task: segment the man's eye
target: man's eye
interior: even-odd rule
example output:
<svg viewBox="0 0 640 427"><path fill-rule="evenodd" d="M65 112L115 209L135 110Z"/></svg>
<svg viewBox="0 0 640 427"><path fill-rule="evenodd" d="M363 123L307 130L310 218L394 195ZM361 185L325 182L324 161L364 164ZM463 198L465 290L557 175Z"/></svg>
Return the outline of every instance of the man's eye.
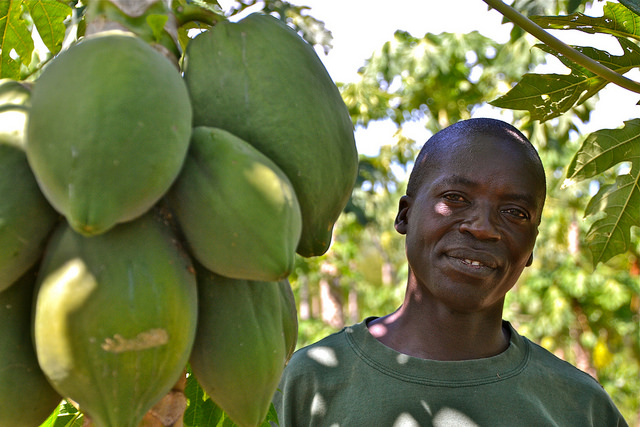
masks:
<svg viewBox="0 0 640 427"><path fill-rule="evenodd" d="M520 219L528 219L529 217L527 213L522 210L515 208L508 208L510 209L505 209L503 212L507 213Z"/></svg>
<svg viewBox="0 0 640 427"><path fill-rule="evenodd" d="M443 197L445 200L453 202L461 202L465 201L464 197L458 194L445 194Z"/></svg>

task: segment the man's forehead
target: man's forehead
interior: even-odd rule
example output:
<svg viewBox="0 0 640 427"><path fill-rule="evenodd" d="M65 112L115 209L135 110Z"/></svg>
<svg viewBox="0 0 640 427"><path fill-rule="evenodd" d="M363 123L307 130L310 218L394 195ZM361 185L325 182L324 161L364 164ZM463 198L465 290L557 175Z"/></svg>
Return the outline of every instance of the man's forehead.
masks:
<svg viewBox="0 0 640 427"><path fill-rule="evenodd" d="M449 146L440 146L440 150L425 158L426 163L419 166L424 168L423 184L427 183L430 186L435 184L465 186L470 188L482 185L491 185L500 177L505 182L519 182L517 191L507 190L513 197L528 201L534 204L540 197L544 198L545 188L543 176L539 176L537 164L526 149L495 140L474 146L466 143Z"/></svg>

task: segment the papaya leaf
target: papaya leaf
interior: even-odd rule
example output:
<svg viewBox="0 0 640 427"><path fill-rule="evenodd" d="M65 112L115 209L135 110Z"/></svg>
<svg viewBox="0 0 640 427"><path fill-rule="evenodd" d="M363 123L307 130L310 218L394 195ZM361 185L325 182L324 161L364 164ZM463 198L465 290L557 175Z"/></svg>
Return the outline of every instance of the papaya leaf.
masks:
<svg viewBox="0 0 640 427"><path fill-rule="evenodd" d="M198 427L218 427L229 426L230 420L226 417L224 413L211 399L208 399L203 402L202 407L202 424L199 424Z"/></svg>
<svg viewBox="0 0 640 427"><path fill-rule="evenodd" d="M639 15L640 15L640 1L638 0L619 0L619 2L635 13Z"/></svg>
<svg viewBox="0 0 640 427"><path fill-rule="evenodd" d="M168 15L162 14L149 14L146 18L147 23L151 29L155 40L159 42L162 38L164 31L164 26L168 20Z"/></svg>
<svg viewBox="0 0 640 427"><path fill-rule="evenodd" d="M187 408L184 413L183 420L185 427L197 427L202 425L203 407L206 397L204 391L199 385L195 377L191 373L187 378L187 382L184 393L189 403Z"/></svg>
<svg viewBox="0 0 640 427"><path fill-rule="evenodd" d="M536 16L530 18L544 29L571 29L593 34L598 33L603 33L623 37L628 37L640 40L640 16L628 8L620 4L609 2L603 6L603 16L599 17L593 17L578 13L566 16Z"/></svg>
<svg viewBox="0 0 640 427"><path fill-rule="evenodd" d="M541 44L535 46L546 52L554 55L566 66L570 69L570 74L525 74L517 85L504 95L489 103L497 107L518 110L529 110L532 119L542 122L555 118L565 113L575 106L580 105L607 85L610 82L568 59L547 46ZM622 38L617 38L623 50L623 55L615 56L605 51L589 47L574 47L579 51L597 61L621 74L625 73L634 68L640 67L640 48L629 40Z"/></svg>
<svg viewBox="0 0 640 427"><path fill-rule="evenodd" d="M279 422L275 407L273 404L271 404L266 418L263 424L263 426L268 427L273 426L271 425L279 426Z"/></svg>
<svg viewBox="0 0 640 427"><path fill-rule="evenodd" d="M65 34L66 29L65 20L69 17L72 12L72 8L68 5L59 1L31 0L27 0L26 5L36 28L43 42L52 54L56 54L60 51Z"/></svg>
<svg viewBox="0 0 640 427"><path fill-rule="evenodd" d="M532 120L538 120L544 122L559 116L577 104L582 95L587 89L580 77L574 74L569 75L553 74L535 74L527 73L522 78L508 93L488 103L495 107L517 110L528 110Z"/></svg>
<svg viewBox="0 0 640 427"><path fill-rule="evenodd" d="M565 186L575 182L592 178L623 162L631 162L630 173L618 176L614 184L604 185L590 201L585 210L585 216L597 216L602 212L605 216L593 223L587 235L587 242L595 264L607 261L614 256L628 250L630 243L630 230L632 226L640 227L640 119L626 121L622 129L605 129L592 133L587 137L569 165Z"/></svg>
<svg viewBox="0 0 640 427"><path fill-rule="evenodd" d="M568 168L566 185L592 178L622 162L632 162L632 170L638 168L640 161L640 119L634 119L625 122L624 128L618 129L605 129L597 131L587 136L582 145L573 158Z"/></svg>
<svg viewBox="0 0 640 427"><path fill-rule="evenodd" d="M23 11L23 7L22 0L0 1L0 78L11 78L16 80L20 80L20 68L21 64L30 65L34 45L28 25L26 20L22 19Z"/></svg>
<svg viewBox="0 0 640 427"><path fill-rule="evenodd" d="M187 384L184 392L189 403L183 417L183 422L185 427L237 427L237 425L225 414L223 410L214 403L206 394L199 384L194 376L191 373L187 378ZM269 427L269 423L265 425Z"/></svg>
<svg viewBox="0 0 640 427"><path fill-rule="evenodd" d="M81 412L66 400L63 400L48 418L40 427L82 427L84 423L84 418Z"/></svg>
<svg viewBox="0 0 640 427"><path fill-rule="evenodd" d="M587 234L586 240L594 261L594 266L601 262L605 262L614 256L626 252L630 247L630 226L640 227L640 180L638 175L627 174L618 176L615 184L603 187L596 196L597 200L601 202L599 207L607 215L592 224ZM593 211L597 209L589 205L589 210Z"/></svg>

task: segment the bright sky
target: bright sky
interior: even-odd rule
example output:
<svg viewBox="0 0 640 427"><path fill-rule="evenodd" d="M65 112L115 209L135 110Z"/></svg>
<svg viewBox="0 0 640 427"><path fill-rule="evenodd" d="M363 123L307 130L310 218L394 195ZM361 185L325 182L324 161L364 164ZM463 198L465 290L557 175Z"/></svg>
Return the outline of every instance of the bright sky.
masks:
<svg viewBox="0 0 640 427"><path fill-rule="evenodd" d="M464 33L476 30L486 36L498 41L507 41L511 24L502 24L502 15L494 10L489 10L483 0L447 0L443 1L405 0L289 0L293 4L310 6L310 15L323 22L333 35L333 48L328 55L318 52L334 81L349 82L357 79L357 70L373 52L393 37L394 31L399 29L407 31L415 36L422 36L426 33L456 32ZM585 133L604 128L616 128L623 125L623 121L640 116L640 107L634 104L640 100L639 95L610 84L600 95L600 100L589 124L582 129ZM359 129L355 133L359 152L368 155L376 155L380 145L392 143L394 126L387 122L377 122L370 125L367 130ZM608 37L594 41L595 36L573 31L555 31L554 35L569 44L588 45L609 49L619 46ZM424 140L429 136L420 122L405 129L407 134L419 142ZM564 67L553 62L542 72L566 73ZM596 2L597 9L589 12L590 16L601 16L604 2ZM498 115L490 109L481 110L478 115ZM220 0L221 7L225 8L233 0ZM640 81L640 72L626 75Z"/></svg>

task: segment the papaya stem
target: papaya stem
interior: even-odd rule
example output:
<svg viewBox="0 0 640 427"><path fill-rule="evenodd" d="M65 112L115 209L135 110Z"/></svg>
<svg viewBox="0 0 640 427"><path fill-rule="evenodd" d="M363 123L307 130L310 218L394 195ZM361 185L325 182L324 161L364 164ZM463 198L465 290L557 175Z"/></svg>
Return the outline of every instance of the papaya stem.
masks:
<svg viewBox="0 0 640 427"><path fill-rule="evenodd" d="M497 10L504 16L554 50L599 76L619 86L636 93L640 93L640 83L627 78L587 56L553 36L537 24L510 6L499 0L482 0L491 7Z"/></svg>
<svg viewBox="0 0 640 427"><path fill-rule="evenodd" d="M192 22L200 22L210 26L215 26L220 21L225 18L209 10L195 5L187 4L185 5L181 5L174 10L178 23L178 27L184 26L186 24Z"/></svg>
<svg viewBox="0 0 640 427"><path fill-rule="evenodd" d="M167 395L166 395L149 410L143 419L139 427L183 427L183 419L187 406L187 400L184 393L187 377L186 378L187 371L185 369L177 382Z"/></svg>

